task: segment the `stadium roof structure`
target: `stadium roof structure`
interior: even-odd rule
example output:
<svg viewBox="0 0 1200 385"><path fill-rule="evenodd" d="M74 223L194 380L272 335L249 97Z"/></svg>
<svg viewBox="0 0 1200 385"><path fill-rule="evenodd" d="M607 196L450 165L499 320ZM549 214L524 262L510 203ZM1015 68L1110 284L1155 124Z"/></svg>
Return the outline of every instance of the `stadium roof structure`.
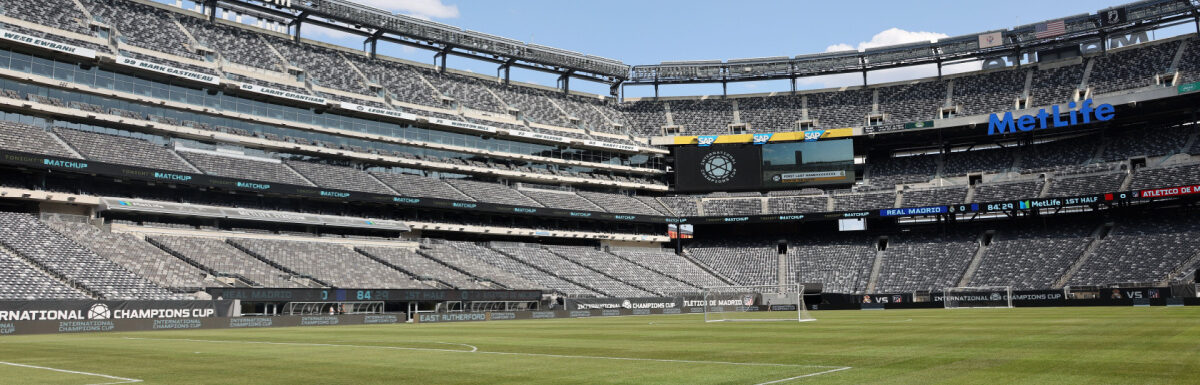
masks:
<svg viewBox="0 0 1200 385"><path fill-rule="evenodd" d="M743 59L663 62L659 64L633 66L625 85L645 85L736 82L787 79L793 80L793 89L797 78L842 73L863 73L865 85L867 71L923 64L937 64L940 75L941 65L970 60L981 60L1006 56L1018 56L1025 52L1055 49L1105 39L1112 35L1170 26L1194 21L1200 30L1200 2L1193 0L1145 0L1100 10L1093 14L1082 14L1019 26L1006 30L997 30L940 39L935 42L920 42L871 48L862 51L852 50L782 57ZM1038 33L1039 27L1062 21L1063 32L1054 34ZM996 34L1002 36L999 41L981 46L981 41Z"/></svg>
<svg viewBox="0 0 1200 385"><path fill-rule="evenodd" d="M303 24L311 24L364 37L364 44L373 58L379 41L384 41L438 51L434 60L440 60L439 67L444 69L446 55L456 55L499 64L498 71L503 70L506 82L509 68L515 67L560 74L559 80L564 91L571 77L609 84L618 84L628 78L630 67L620 61L511 39L399 14L343 0L201 0L211 20L216 17L215 7L233 9L261 17L280 21L290 27L293 36L298 40Z"/></svg>

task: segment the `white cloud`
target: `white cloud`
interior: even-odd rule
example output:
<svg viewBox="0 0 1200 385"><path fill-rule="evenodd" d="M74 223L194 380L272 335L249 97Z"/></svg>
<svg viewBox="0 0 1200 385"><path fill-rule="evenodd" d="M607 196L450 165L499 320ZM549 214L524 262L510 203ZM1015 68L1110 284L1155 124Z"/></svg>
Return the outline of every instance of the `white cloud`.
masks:
<svg viewBox="0 0 1200 385"><path fill-rule="evenodd" d="M934 32L916 31L908 31L897 28L890 28L876 34L868 41L861 41L856 44L842 43L830 45L826 48L826 52L854 50L861 51L871 48L917 42L928 42L948 37L948 35ZM904 67L868 72L868 81L872 84L908 80L914 80L937 75L936 65L921 65ZM852 73L803 78L797 83L813 87L821 88L862 85L862 73ZM978 70L980 65L976 62L971 62L947 66L942 69L944 74L967 71Z"/></svg>
<svg viewBox="0 0 1200 385"><path fill-rule="evenodd" d="M919 42L923 41L928 42L947 37L949 36L941 33L918 31L907 31L894 27L883 31L874 35L870 41L859 42L856 47L845 43L834 44L827 47L826 52L850 50L852 49L861 51L870 48L908 43Z"/></svg>
<svg viewBox="0 0 1200 385"><path fill-rule="evenodd" d="M447 5L441 0L359 0L358 2L365 5L424 19L450 19L459 17L460 14L457 5Z"/></svg>

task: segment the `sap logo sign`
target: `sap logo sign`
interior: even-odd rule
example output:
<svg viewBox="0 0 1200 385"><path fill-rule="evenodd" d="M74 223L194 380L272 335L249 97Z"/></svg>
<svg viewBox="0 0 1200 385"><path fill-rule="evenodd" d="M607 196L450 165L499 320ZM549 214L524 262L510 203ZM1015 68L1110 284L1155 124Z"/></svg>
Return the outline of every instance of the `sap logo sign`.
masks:
<svg viewBox="0 0 1200 385"><path fill-rule="evenodd" d="M698 142L698 146L703 147L711 146L717 140L718 136L713 135L711 136L698 136L697 138Z"/></svg>
<svg viewBox="0 0 1200 385"><path fill-rule="evenodd" d="M810 131L804 131L804 141L815 141L820 139L824 135L824 130L814 130Z"/></svg>
<svg viewBox="0 0 1200 385"><path fill-rule="evenodd" d="M767 143L771 138L773 134L769 133L763 133L761 134L753 134L752 139L754 144L759 145Z"/></svg>
<svg viewBox="0 0 1200 385"><path fill-rule="evenodd" d="M1093 108L1091 99L1084 100L1076 111L1076 102L1070 102L1064 118L1057 105L1052 107L1050 113L1041 108L1036 115L1025 115L1014 118L1012 112L1007 112L1002 115L994 114L989 115L988 135L1014 133L1019 131L1026 132L1036 129L1044 129L1052 127L1066 127L1081 124L1087 124L1093 121L1107 121L1115 118L1115 108L1110 104L1103 104Z"/></svg>

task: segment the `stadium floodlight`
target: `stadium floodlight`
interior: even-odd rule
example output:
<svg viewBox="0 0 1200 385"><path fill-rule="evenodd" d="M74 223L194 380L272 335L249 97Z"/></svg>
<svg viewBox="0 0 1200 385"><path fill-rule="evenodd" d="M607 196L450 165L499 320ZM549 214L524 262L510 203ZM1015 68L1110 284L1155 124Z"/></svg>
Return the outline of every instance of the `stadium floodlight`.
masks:
<svg viewBox="0 0 1200 385"><path fill-rule="evenodd" d="M798 322L815 321L806 308L803 296L803 285L795 284L785 284L781 285L758 285L707 287L703 289L704 322L745 321L793 321Z"/></svg>
<svg viewBox="0 0 1200 385"><path fill-rule="evenodd" d="M1012 286L981 286L979 287L959 287L947 288L943 293L943 301L945 309L970 308L1013 308L1012 301Z"/></svg>

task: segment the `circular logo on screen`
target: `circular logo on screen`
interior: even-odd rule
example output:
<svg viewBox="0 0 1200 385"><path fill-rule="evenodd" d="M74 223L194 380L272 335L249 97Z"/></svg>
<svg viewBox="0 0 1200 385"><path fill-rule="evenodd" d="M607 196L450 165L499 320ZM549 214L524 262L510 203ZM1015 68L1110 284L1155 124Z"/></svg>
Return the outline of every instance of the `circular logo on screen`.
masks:
<svg viewBox="0 0 1200 385"><path fill-rule="evenodd" d="M732 155L722 151L716 151L705 155L701 160L700 164L702 176L710 182L718 184L730 181L736 173L735 161Z"/></svg>
<svg viewBox="0 0 1200 385"><path fill-rule="evenodd" d="M110 310L108 306L102 303L96 303L91 306L88 312L88 319L97 320L106 320L110 318L111 314Z"/></svg>

